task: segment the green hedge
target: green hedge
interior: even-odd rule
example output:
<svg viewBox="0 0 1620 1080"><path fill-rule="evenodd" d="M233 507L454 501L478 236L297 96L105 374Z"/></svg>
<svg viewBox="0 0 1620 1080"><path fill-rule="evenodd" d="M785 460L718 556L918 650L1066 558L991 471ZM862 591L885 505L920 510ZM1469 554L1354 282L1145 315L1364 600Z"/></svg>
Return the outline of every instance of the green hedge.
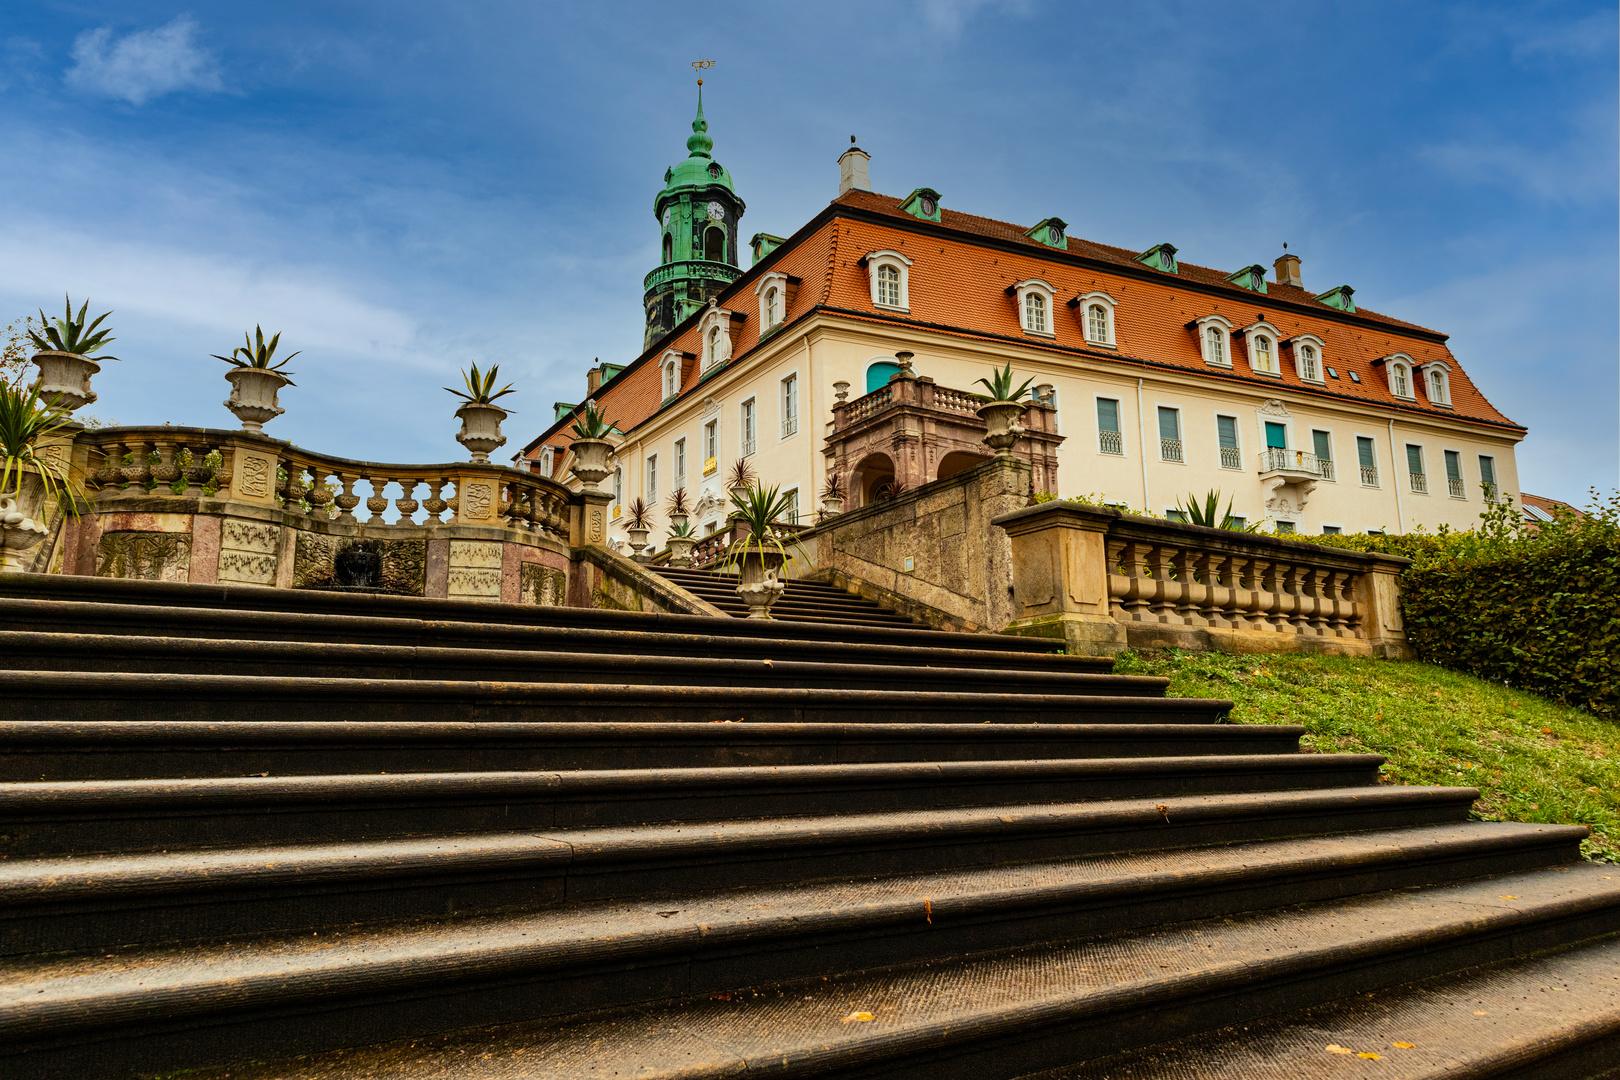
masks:
<svg viewBox="0 0 1620 1080"><path fill-rule="evenodd" d="M1408 634L1422 659L1540 694L1611 719L1620 719L1620 496L1619 492L1604 505L1595 501L1584 517L1565 514L1533 531L1525 527L1511 502L1486 511L1479 529L1389 536L1295 537L1330 546L1407 555L1415 562L1402 576L1402 603Z"/></svg>

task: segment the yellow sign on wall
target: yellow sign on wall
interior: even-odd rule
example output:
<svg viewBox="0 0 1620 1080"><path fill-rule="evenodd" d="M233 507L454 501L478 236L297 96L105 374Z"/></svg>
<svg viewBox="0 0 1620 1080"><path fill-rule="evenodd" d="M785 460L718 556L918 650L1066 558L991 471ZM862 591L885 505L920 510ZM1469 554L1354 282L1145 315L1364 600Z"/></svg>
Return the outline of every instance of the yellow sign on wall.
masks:
<svg viewBox="0 0 1620 1080"><path fill-rule="evenodd" d="M718 460L717 456L712 456L704 460L703 467L703 476L709 476L716 472L718 465Z"/></svg>

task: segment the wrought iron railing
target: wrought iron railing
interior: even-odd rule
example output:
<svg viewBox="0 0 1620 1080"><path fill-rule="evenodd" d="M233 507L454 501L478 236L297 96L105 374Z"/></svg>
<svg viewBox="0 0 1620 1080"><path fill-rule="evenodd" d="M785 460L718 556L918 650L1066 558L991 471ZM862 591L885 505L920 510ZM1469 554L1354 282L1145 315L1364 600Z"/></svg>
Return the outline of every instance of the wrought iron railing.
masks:
<svg viewBox="0 0 1620 1080"><path fill-rule="evenodd" d="M1280 471L1304 472L1323 478L1322 461L1314 454L1303 451L1274 447L1269 447L1261 452L1260 472Z"/></svg>
<svg viewBox="0 0 1620 1080"><path fill-rule="evenodd" d="M1416 493L1428 493L1428 488L1426 473L1417 472L1409 472L1410 486L1412 491Z"/></svg>
<svg viewBox="0 0 1620 1080"><path fill-rule="evenodd" d="M1184 461L1182 439L1160 438L1161 461L1180 463Z"/></svg>
<svg viewBox="0 0 1620 1080"><path fill-rule="evenodd" d="M1220 454L1220 467L1227 469L1242 470L1240 448L1223 446L1219 448Z"/></svg>
<svg viewBox="0 0 1620 1080"><path fill-rule="evenodd" d="M1360 468L1360 480L1362 485L1366 487L1375 488L1380 487L1378 469L1375 467L1368 467L1364 466Z"/></svg>
<svg viewBox="0 0 1620 1080"><path fill-rule="evenodd" d="M1123 456L1124 452L1123 436L1119 431L1100 430L1099 435L1099 452L1110 455Z"/></svg>
<svg viewBox="0 0 1620 1080"><path fill-rule="evenodd" d="M1460 478L1448 478L1449 493L1451 497L1461 499L1466 498L1465 482Z"/></svg>

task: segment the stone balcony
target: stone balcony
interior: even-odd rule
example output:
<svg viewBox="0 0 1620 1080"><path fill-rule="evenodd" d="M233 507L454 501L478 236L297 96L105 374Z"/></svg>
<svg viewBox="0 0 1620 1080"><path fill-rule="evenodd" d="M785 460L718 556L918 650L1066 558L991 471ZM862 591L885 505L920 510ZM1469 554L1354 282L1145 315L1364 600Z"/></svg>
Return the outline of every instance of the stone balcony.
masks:
<svg viewBox="0 0 1620 1080"><path fill-rule="evenodd" d="M1260 453L1259 477L1266 494L1266 510L1272 515L1285 518L1300 514L1319 481L1336 479L1332 461L1304 451L1273 447L1268 447Z"/></svg>

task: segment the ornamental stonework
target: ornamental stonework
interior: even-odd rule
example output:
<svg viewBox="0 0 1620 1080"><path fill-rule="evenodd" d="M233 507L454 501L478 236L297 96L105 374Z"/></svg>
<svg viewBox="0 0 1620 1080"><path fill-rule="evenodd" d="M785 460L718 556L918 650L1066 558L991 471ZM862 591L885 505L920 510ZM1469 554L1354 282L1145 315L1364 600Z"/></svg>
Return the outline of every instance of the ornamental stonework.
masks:
<svg viewBox="0 0 1620 1080"><path fill-rule="evenodd" d="M227 519L222 526L217 580L222 583L274 585L276 576L281 527L276 525L232 519Z"/></svg>
<svg viewBox="0 0 1620 1080"><path fill-rule="evenodd" d="M243 495L252 497L267 498L271 492L272 463L271 459L261 455L244 452L240 454L238 491Z"/></svg>
<svg viewBox="0 0 1620 1080"><path fill-rule="evenodd" d="M487 602L498 602L501 595L503 545L499 542L451 540L449 546L447 597L453 599Z"/></svg>
<svg viewBox="0 0 1620 1080"><path fill-rule="evenodd" d="M469 482L461 500L461 515L468 520L486 520L490 517L492 494L491 485L486 482Z"/></svg>
<svg viewBox="0 0 1620 1080"><path fill-rule="evenodd" d="M101 577L181 582L188 581L192 539L189 533L137 531L114 531L102 534L97 547L96 576Z"/></svg>
<svg viewBox="0 0 1620 1080"><path fill-rule="evenodd" d="M389 593L420 596L425 592L427 540L358 540L299 531L294 552L292 587L296 589L329 589L346 585L338 573L338 559L348 550L362 544L380 557L380 571L374 587Z"/></svg>
<svg viewBox="0 0 1620 1080"><path fill-rule="evenodd" d="M566 592L566 575L564 571L538 563L528 562L520 566L520 602L527 605L560 607L564 604Z"/></svg>

